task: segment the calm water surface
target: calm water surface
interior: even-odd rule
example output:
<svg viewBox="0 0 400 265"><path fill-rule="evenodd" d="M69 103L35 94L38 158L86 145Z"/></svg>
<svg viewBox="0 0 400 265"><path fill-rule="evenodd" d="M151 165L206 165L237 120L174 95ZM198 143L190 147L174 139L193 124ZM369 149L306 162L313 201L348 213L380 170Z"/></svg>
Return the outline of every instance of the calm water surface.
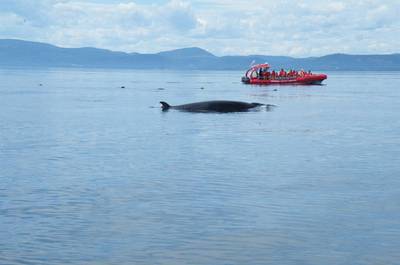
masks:
<svg viewBox="0 0 400 265"><path fill-rule="evenodd" d="M0 264L205 264L329 264L400 264L400 73L331 72L325 86L247 86L240 83L241 72L84 70L1 70L0 75ZM266 103L279 105L271 112L262 111L230 114L197 114L174 111L161 112L158 103L162 99L172 105L210 99L224 99Z"/></svg>

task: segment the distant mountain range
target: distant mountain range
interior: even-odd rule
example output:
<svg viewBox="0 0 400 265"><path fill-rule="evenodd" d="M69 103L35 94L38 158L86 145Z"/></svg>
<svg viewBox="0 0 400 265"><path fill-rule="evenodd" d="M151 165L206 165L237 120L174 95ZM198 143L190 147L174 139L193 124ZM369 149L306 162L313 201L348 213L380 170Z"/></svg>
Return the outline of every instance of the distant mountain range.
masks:
<svg viewBox="0 0 400 265"><path fill-rule="evenodd" d="M367 70L380 71L400 71L400 54L376 55L361 55L333 54L320 57L297 58L282 56L251 55L247 56L226 56L218 57L203 49L194 47L174 50L152 54L128 53L95 48L63 48L48 44L35 42L7 39L0 39L0 67L74 67L142 69L178 69L201 70L246 70L252 62L261 63L268 62L274 69L285 68L320 70L354 70L363 71Z"/></svg>

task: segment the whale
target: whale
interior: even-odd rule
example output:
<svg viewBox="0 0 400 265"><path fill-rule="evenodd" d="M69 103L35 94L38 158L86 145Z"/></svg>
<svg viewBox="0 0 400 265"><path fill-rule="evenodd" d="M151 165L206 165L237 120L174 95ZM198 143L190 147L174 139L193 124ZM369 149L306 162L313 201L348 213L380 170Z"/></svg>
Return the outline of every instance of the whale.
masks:
<svg viewBox="0 0 400 265"><path fill-rule="evenodd" d="M244 112L262 106L267 106L267 109L274 105L269 105L258 103L250 103L237 101L219 100L212 101L208 101L198 102L188 104L172 106L167 103L163 101L160 101L161 107L163 111L167 111L171 109L174 109L182 111L191 112L216 112L220 113L237 112Z"/></svg>

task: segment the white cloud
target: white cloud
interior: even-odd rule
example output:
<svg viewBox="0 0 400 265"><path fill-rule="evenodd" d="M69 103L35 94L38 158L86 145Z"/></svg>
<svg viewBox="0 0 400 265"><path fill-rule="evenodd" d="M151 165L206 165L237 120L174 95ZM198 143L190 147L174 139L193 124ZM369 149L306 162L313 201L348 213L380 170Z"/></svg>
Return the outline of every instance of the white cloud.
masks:
<svg viewBox="0 0 400 265"><path fill-rule="evenodd" d="M100 2L72 0L1 0L0 5L0 38L20 38L48 42L68 47L93 46L125 51L150 52L190 46L201 46L219 55L230 54L263 54L305 56L313 56L336 52L357 53L387 53L398 52L400 21L396 16L400 11L400 3L396 0L347 0L320 1L304 0L255 0L251 1L237 0L195 0L191 1L175 0L163 3L141 4L132 0L109 1L105 0Z"/></svg>

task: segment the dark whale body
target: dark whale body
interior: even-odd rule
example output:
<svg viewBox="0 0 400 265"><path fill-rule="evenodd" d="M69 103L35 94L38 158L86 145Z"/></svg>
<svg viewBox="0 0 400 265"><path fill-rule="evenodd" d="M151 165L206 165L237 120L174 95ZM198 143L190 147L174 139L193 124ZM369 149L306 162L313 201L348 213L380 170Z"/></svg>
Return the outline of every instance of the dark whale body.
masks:
<svg viewBox="0 0 400 265"><path fill-rule="evenodd" d="M188 104L174 106L170 106L168 103L161 101L162 109L164 111L171 109L175 109L183 111L194 112L218 112L222 113L233 112L243 112L264 105L259 103L250 103L235 101L230 101L218 100L216 101L209 101L199 102Z"/></svg>

